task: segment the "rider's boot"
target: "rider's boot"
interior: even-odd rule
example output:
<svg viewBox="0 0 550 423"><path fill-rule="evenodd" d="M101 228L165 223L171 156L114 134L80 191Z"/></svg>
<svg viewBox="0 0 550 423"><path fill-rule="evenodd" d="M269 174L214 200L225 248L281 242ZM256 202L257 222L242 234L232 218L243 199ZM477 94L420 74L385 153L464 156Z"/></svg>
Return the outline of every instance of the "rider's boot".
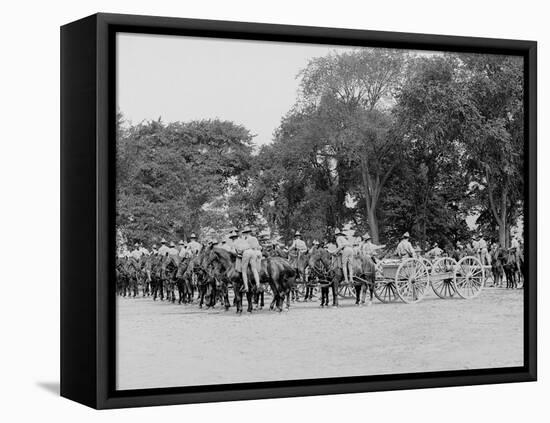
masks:
<svg viewBox="0 0 550 423"><path fill-rule="evenodd" d="M348 284L349 282L348 275L348 271L347 264L343 266L343 274L345 283Z"/></svg>
<svg viewBox="0 0 550 423"><path fill-rule="evenodd" d="M244 292L248 292L249 291L248 278L247 269L243 269L242 276L243 282L244 288L243 286Z"/></svg>
<svg viewBox="0 0 550 423"><path fill-rule="evenodd" d="M262 292L264 290L264 286L263 285L260 281L259 273L258 273L257 269L253 268L252 271L256 285L257 289L258 289L258 293Z"/></svg>

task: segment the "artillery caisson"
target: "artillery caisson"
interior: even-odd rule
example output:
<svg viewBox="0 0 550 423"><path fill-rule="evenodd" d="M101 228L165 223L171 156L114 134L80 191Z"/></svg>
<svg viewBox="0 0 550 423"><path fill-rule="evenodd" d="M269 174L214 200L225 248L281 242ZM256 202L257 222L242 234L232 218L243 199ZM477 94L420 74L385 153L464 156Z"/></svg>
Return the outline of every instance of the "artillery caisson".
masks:
<svg viewBox="0 0 550 423"><path fill-rule="evenodd" d="M449 257L443 257L430 261L424 258L409 258L402 260L389 260L381 263L378 268L374 294L381 302L390 303L401 301L407 303L416 303L422 300L429 290L429 285L438 297L445 299L456 298L470 299L479 295L484 287L485 279L484 267L478 258L471 256L467 256L457 261Z"/></svg>

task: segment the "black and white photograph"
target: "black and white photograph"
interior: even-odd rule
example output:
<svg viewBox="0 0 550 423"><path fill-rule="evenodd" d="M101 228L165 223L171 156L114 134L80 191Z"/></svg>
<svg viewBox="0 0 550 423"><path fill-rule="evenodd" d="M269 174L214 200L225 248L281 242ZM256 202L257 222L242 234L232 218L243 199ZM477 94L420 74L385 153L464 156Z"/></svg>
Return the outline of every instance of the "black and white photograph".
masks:
<svg viewBox="0 0 550 423"><path fill-rule="evenodd" d="M116 390L123 390L520 367L524 366L524 292L529 283L524 266L525 176L525 65L523 56L494 54L129 33L116 34L116 282Z"/></svg>
<svg viewBox="0 0 550 423"><path fill-rule="evenodd" d="M5 3L2 26L2 141L0 173L2 188L2 353L0 420L5 422L240 423L256 420L266 423L394 423L544 423L550 391L550 368L545 361L550 345L550 299L546 258L550 253L550 141L550 84L550 35L545 3L465 0L446 4L433 0L368 2L307 0L250 1L90 0L27 1Z"/></svg>

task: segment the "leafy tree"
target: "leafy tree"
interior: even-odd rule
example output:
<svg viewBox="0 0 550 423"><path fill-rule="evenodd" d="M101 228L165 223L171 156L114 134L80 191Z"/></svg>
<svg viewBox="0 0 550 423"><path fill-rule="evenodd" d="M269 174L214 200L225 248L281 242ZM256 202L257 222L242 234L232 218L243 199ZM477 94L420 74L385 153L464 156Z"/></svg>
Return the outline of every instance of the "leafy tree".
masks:
<svg viewBox="0 0 550 423"><path fill-rule="evenodd" d="M466 55L463 59L466 66L468 90L477 109L478 113L476 121L472 123L472 136L467 144L467 156L470 175L477 183L475 187L480 200L481 209L489 209L498 227L500 245L509 245L510 229L521 212L524 188L523 171L524 158L523 154L524 138L523 122L524 118L523 98L524 94L523 77L523 59L519 57L492 55Z"/></svg>
<svg viewBox="0 0 550 423"><path fill-rule="evenodd" d="M125 230L131 240L158 241L154 236L186 238L192 231L199 232L201 228L225 226L224 213L224 197L234 184L238 184L238 177L250 166L251 144L252 135L245 128L226 121L210 120L165 124L159 120L140 124L124 130L119 128L119 138L117 142L117 226Z"/></svg>
<svg viewBox="0 0 550 423"><path fill-rule="evenodd" d="M321 125L324 129L325 147L321 150L334 162L339 178L340 193L338 200L343 205L346 194L353 191L358 194L364 215L364 220L368 222L372 238L377 243L379 239L378 206L382 189L398 163L397 151L401 140L393 135L390 130L392 123L389 114L383 111L392 105L394 92L402 80L407 58L403 51L383 49L362 49L356 51L330 55L312 60L301 73L302 103L317 105Z"/></svg>

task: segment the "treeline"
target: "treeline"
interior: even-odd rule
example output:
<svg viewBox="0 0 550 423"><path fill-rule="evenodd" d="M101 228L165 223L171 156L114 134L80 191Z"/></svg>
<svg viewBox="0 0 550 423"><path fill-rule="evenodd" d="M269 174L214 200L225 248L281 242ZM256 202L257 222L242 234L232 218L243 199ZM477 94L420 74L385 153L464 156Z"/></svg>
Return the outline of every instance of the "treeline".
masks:
<svg viewBox="0 0 550 423"><path fill-rule="evenodd" d="M191 231L217 230L247 224L276 231L288 241L297 228L309 238L324 239L336 228L348 225L361 232L369 230L375 241L391 243L406 230L422 244L436 241L443 245L471 237L467 220L475 220L487 238L508 244L511 230L523 213L523 60L512 56L452 54L416 55L397 50L363 49L313 59L299 75L301 89L295 105L283 118L272 142L255 153L252 147L252 136L247 129L234 123L215 120L167 124L155 121L128 127L119 124L117 167L118 225L132 239L149 241L158 236L186 238Z"/></svg>

